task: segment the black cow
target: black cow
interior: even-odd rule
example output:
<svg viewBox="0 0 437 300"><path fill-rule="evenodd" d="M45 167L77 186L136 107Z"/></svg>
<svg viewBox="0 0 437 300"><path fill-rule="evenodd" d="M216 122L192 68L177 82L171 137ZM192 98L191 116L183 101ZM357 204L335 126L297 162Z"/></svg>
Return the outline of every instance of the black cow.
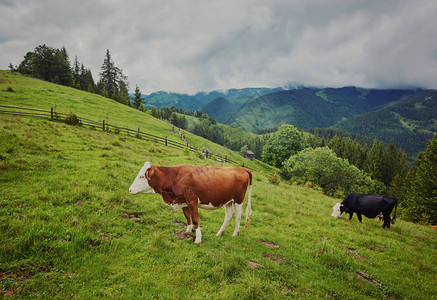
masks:
<svg viewBox="0 0 437 300"><path fill-rule="evenodd" d="M390 223L394 224L396 217L397 200L395 198L387 196L371 195L364 194L352 193L345 198L341 203L336 203L334 207L333 206L334 211L331 216L336 217L340 217L343 212L349 213L351 219L354 212L356 213L358 218L361 223L362 221L362 214L369 218L374 218L382 213L384 220L383 228L387 227L390 228ZM394 207L395 209L393 218L391 221L390 215Z"/></svg>

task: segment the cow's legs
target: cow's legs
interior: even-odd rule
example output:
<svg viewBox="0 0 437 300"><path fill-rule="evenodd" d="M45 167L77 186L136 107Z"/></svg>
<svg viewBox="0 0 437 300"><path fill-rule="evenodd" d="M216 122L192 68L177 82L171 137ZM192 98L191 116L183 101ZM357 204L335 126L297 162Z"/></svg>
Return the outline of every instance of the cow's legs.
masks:
<svg viewBox="0 0 437 300"><path fill-rule="evenodd" d="M384 223L382 227L382 228L386 228L384 227L390 228L391 219L390 217L390 213L386 214L388 213L383 214L384 216Z"/></svg>
<svg viewBox="0 0 437 300"><path fill-rule="evenodd" d="M202 236L199 224L199 219L198 210L197 201L190 201L190 202L188 205L188 206L193 223L196 229L196 235L195 242L196 244L201 243L201 240Z"/></svg>
<svg viewBox="0 0 437 300"><path fill-rule="evenodd" d="M188 207L183 207L182 209L187 221L187 225L186 232L189 233L192 231L193 227L192 221L191 220L190 211Z"/></svg>
<svg viewBox="0 0 437 300"><path fill-rule="evenodd" d="M362 223L362 217L361 213L357 213L359 212L356 213L360 223Z"/></svg>
<svg viewBox="0 0 437 300"><path fill-rule="evenodd" d="M235 203L235 216L236 226L234 231L233 236L238 236L239 234L240 224L243 208L242 209L243 203L239 204Z"/></svg>
<svg viewBox="0 0 437 300"><path fill-rule="evenodd" d="M226 205L225 206L225 218L223 224L220 229L216 235L216 236L220 236L223 235L224 232L228 226L232 218L233 214L233 203L231 202Z"/></svg>

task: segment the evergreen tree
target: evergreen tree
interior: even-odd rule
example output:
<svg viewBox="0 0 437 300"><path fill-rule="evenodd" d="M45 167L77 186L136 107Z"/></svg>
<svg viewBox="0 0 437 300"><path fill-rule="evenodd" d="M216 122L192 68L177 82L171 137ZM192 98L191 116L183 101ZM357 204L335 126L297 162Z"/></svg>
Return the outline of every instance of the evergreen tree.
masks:
<svg viewBox="0 0 437 300"><path fill-rule="evenodd" d="M403 211L406 218L415 222L419 222L428 223L433 225L437 225L437 135L434 135L434 138L428 142L425 151L420 153L414 165L409 174L409 182L405 199L402 203Z"/></svg>
<svg viewBox="0 0 437 300"><path fill-rule="evenodd" d="M128 106L130 106L130 99L128 90L128 86L127 77L122 74L120 70L120 77L118 81L118 92L117 96L115 100L119 102Z"/></svg>
<svg viewBox="0 0 437 300"><path fill-rule="evenodd" d="M80 70L81 72L80 66L76 55L75 58L72 70L74 80L74 84L73 86L78 89L82 88L80 87L81 75Z"/></svg>
<svg viewBox="0 0 437 300"><path fill-rule="evenodd" d="M99 84L100 82L101 90L100 92L103 96L103 91L107 91L106 92L107 97L112 99L116 96L117 92L117 88L118 78L120 70L115 66L108 48L104 60L102 67L101 65L100 79Z"/></svg>
<svg viewBox="0 0 437 300"><path fill-rule="evenodd" d="M136 86L133 98L132 97L133 103L133 107L138 109L143 102L144 98L142 97L141 92L137 84ZM144 105L143 108L144 110Z"/></svg>
<svg viewBox="0 0 437 300"><path fill-rule="evenodd" d="M367 152L367 157L364 168L365 168L366 173L370 175L372 179L380 180L382 177L382 172L381 174L382 169L383 155L383 147L382 141L380 144L375 138L371 149Z"/></svg>

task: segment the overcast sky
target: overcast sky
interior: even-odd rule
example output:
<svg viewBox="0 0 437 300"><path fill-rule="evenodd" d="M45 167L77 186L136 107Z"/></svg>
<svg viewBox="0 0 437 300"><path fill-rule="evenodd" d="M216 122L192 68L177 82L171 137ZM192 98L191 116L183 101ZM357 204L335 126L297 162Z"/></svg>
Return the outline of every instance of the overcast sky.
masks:
<svg viewBox="0 0 437 300"><path fill-rule="evenodd" d="M210 0L122 0L0 0L0 69L7 69L10 63L19 64L27 52L42 44L56 48L65 47L73 63L75 55L86 68L91 69L95 82L99 79L99 71L108 48L115 63L128 78L132 92L137 84L144 94L160 90L189 93L229 88L286 86L292 84L337 87L352 85L369 88L389 88L410 87L437 88L437 0L271 0L267 1Z"/></svg>

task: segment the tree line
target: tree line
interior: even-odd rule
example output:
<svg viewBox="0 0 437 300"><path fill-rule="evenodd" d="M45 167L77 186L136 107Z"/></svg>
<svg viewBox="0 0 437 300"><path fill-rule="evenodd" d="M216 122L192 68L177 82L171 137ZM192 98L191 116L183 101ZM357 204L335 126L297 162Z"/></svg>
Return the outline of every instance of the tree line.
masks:
<svg viewBox="0 0 437 300"><path fill-rule="evenodd" d="M157 118L168 120L169 122L178 127L216 143L238 152L250 150L254 153L254 158L261 159L263 145L268 136L258 135L251 135L245 132L240 128L230 128L218 123L212 115L199 111L194 111L180 108L164 106L160 108L152 107L151 111L151 115ZM190 122L186 116L194 117L198 120ZM233 133L229 132L230 129Z"/></svg>
<svg viewBox="0 0 437 300"><path fill-rule="evenodd" d="M142 101L141 92L137 85L133 97L129 97L129 84L127 76L123 74L122 70L116 66L109 51L107 49L99 75L100 77L96 84L94 80L90 69L88 69L80 62L76 56L72 65L70 65L69 56L65 47L58 49L45 45L38 45L33 51L28 51L18 66L9 65L10 70L21 74L66 86L69 86L81 90L98 94L126 105L142 110L145 110Z"/></svg>

